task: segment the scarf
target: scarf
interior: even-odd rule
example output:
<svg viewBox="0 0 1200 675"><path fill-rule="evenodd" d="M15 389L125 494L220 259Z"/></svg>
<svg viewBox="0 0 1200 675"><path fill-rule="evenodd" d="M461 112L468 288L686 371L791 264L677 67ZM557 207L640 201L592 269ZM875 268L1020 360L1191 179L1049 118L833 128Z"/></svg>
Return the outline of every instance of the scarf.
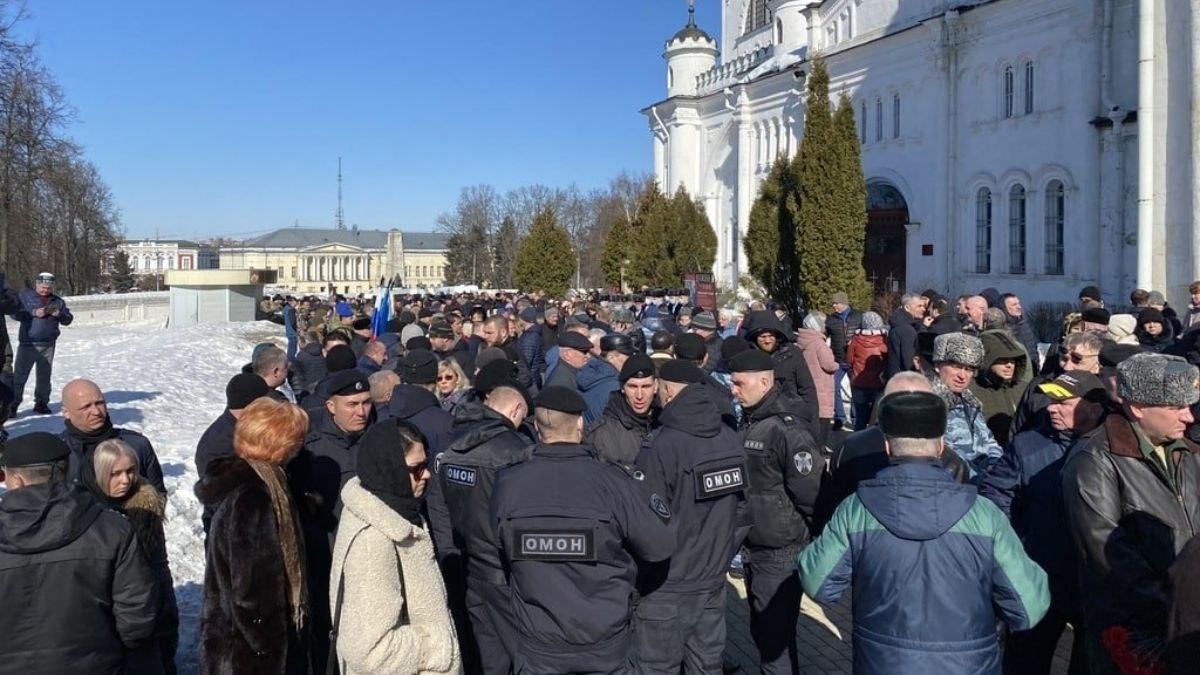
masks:
<svg viewBox="0 0 1200 675"><path fill-rule="evenodd" d="M285 577L288 584L288 600L292 615L291 620L297 630L303 628L306 619L308 599L304 573L305 554L300 536L300 528L297 511L292 503L283 469L278 465L258 460L245 459L267 487L276 521L276 527L285 569Z"/></svg>
<svg viewBox="0 0 1200 675"><path fill-rule="evenodd" d="M117 438L118 434L113 425L110 418L106 416L103 425L94 432L84 432L78 429L69 421L65 421L65 427L69 435L81 441L84 456L88 458L97 445L106 440Z"/></svg>
<svg viewBox="0 0 1200 675"><path fill-rule="evenodd" d="M363 488L378 498L399 515L418 527L425 528L420 512L421 501L414 496L404 450L399 432L399 426L406 423L394 418L373 425L361 438L357 463L357 475Z"/></svg>

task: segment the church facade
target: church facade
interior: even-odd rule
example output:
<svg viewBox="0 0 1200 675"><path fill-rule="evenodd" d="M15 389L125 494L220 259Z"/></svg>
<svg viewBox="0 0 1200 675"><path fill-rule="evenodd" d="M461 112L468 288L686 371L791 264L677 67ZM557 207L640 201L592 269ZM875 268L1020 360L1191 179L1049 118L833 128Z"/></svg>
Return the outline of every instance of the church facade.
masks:
<svg viewBox="0 0 1200 675"><path fill-rule="evenodd" d="M1110 302L1124 303L1135 286L1164 291L1178 307L1186 303L1188 283L1200 277L1200 237L1195 227L1200 185L1200 3L1161 0L714 0L721 3L720 38L713 38L692 20L665 44L667 97L643 110L652 131L655 177L670 192L682 184L703 203L719 241L714 273L721 285L735 286L747 267L741 242L755 196L775 157L798 152L806 108L806 79L814 54L825 56L831 77L831 98L850 97L859 127L869 215L864 267L878 290L921 290L930 286L952 294L995 286L1033 300L1073 300L1082 285L1097 284Z"/></svg>

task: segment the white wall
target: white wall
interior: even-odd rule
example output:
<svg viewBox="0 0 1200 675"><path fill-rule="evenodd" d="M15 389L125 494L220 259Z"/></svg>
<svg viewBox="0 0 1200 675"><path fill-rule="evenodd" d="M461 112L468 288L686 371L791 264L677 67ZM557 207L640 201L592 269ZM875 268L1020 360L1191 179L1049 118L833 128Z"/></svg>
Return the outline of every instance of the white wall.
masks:
<svg viewBox="0 0 1200 675"><path fill-rule="evenodd" d="M105 295L74 296L63 298L74 319L72 326L87 325L98 325L149 320L166 320L169 309L169 291Z"/></svg>

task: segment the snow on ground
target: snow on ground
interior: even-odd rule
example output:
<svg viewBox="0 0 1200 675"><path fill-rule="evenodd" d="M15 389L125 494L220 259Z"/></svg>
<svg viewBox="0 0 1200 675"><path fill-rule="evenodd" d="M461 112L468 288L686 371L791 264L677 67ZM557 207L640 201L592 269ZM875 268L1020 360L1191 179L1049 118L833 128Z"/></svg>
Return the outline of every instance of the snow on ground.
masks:
<svg viewBox="0 0 1200 675"><path fill-rule="evenodd" d="M196 443L205 429L224 409L224 386L248 362L255 343L272 340L283 347L282 327L268 322L205 325L166 330L159 321L110 326L75 326L64 328L54 361L51 402L52 416L31 416L34 376L28 383L21 416L5 427L12 437L34 431L62 432L59 395L66 382L79 376L94 380L105 393L113 424L143 432L152 441L162 466L169 495L166 528L168 550L181 617L180 644L177 659L181 673L196 673L198 625L204 569L203 534L200 517L202 510L192 491L197 478L194 458ZM16 325L9 321L10 335L16 345Z"/></svg>

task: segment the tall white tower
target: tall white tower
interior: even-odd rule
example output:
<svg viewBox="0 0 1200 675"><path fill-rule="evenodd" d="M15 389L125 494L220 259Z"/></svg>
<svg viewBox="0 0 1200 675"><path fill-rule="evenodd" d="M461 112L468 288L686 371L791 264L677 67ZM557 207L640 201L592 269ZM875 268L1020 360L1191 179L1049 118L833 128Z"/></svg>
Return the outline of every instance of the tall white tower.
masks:
<svg viewBox="0 0 1200 675"><path fill-rule="evenodd" d="M666 42L664 56L667 62L668 97L697 94L696 77L716 65L719 53L716 41L695 24L694 0L689 5L689 17L687 25Z"/></svg>
<svg viewBox="0 0 1200 675"><path fill-rule="evenodd" d="M808 22L804 11L812 4L811 0L771 0L771 10L773 19L772 36L772 41L777 48L789 52L796 50L806 45L808 41Z"/></svg>

